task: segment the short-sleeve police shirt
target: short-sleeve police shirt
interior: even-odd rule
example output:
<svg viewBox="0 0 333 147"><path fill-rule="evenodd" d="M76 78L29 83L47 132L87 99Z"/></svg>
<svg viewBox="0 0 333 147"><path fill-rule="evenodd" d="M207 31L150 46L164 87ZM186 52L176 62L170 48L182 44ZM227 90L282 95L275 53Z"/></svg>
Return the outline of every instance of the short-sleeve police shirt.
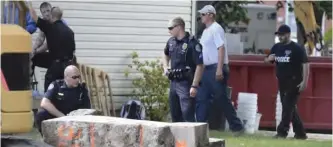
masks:
<svg viewBox="0 0 333 147"><path fill-rule="evenodd" d="M74 88L70 88L66 86L65 82L57 80L57 81L52 82L49 86L47 91L45 94L45 98L49 99L54 106L60 111L65 114L67 114L74 110L76 110L82 108L90 108L90 101L88 95L88 90L80 85L79 86Z"/></svg>
<svg viewBox="0 0 333 147"><path fill-rule="evenodd" d="M171 69L183 69L187 67L185 66L190 66L195 72L196 65L203 64L202 47L198 40L196 39L192 36L191 37L187 31L186 35L183 39L179 40L174 37L171 37L166 44L164 51L164 54L170 57L171 61Z"/></svg>
<svg viewBox="0 0 333 147"><path fill-rule="evenodd" d="M51 55L54 59L63 59L63 57L65 57L72 58L75 50L75 43L74 32L61 20L56 21L53 23L51 23L47 21L40 18L38 18L37 22L37 26L43 31L47 40L47 43L49 51Z"/></svg>
<svg viewBox="0 0 333 147"><path fill-rule="evenodd" d="M272 47L270 55L271 54L275 54L275 59L276 67L276 74L278 79L297 79L301 80L302 79L303 69L303 63L304 63L308 62L308 58L306 54L305 49L293 41L288 44L277 43Z"/></svg>

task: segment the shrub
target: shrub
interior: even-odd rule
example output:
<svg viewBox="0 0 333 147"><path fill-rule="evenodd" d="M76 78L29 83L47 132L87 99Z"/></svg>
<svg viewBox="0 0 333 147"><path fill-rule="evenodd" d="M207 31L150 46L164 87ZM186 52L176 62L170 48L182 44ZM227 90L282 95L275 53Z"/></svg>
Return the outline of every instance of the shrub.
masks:
<svg viewBox="0 0 333 147"><path fill-rule="evenodd" d="M165 121L166 117L169 112L168 93L169 81L167 77L163 75L163 66L161 62L157 59L153 61L140 61L137 53L133 51L132 56L132 64L128 68L134 69L143 75L139 77L135 77L132 82L134 89L132 93L136 97L141 101L144 106L146 110L146 115L150 120L157 121ZM130 72L127 69L124 76L129 77Z"/></svg>

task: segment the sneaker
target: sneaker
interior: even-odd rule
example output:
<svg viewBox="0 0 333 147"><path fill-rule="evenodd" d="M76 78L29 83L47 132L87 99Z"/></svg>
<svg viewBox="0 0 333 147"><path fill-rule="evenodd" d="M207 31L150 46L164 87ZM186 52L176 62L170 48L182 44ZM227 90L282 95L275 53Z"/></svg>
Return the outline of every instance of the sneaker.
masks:
<svg viewBox="0 0 333 147"><path fill-rule="evenodd" d="M308 139L307 135L294 135L294 137L295 139L304 140Z"/></svg>
<svg viewBox="0 0 333 147"><path fill-rule="evenodd" d="M287 135L275 134L277 135L273 136L273 138L279 139L283 139L287 138Z"/></svg>
<svg viewBox="0 0 333 147"><path fill-rule="evenodd" d="M238 131L233 131L233 136L236 137L243 135L245 133L245 129L244 128Z"/></svg>

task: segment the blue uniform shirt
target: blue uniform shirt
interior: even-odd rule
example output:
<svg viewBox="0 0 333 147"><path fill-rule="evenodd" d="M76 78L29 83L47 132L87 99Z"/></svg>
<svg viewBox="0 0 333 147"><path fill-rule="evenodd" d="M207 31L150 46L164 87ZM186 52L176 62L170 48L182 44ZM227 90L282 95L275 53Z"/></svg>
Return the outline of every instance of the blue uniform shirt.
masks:
<svg viewBox="0 0 333 147"><path fill-rule="evenodd" d="M66 115L67 114L74 110L81 109L88 109L91 107L90 104L90 100L88 96L88 91L85 86L81 85L80 83L78 87L72 88L68 88L66 84L63 80L56 80L50 84L46 93L45 94L45 98L49 99L56 108L60 111Z"/></svg>
<svg viewBox="0 0 333 147"><path fill-rule="evenodd" d="M195 71L196 67L196 65L203 64L202 47L198 40L196 39L187 32L184 38L180 40L174 37L171 37L168 41L164 50L164 54L170 57L171 61L171 69L185 69L187 65L188 66Z"/></svg>

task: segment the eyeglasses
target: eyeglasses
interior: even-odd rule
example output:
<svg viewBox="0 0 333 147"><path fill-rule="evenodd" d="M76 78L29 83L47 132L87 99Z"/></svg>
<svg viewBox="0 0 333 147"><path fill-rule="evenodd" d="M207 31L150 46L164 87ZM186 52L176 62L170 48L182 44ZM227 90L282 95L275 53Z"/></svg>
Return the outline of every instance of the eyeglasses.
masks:
<svg viewBox="0 0 333 147"><path fill-rule="evenodd" d="M75 79L80 79L82 77L79 75L75 75L77 76L73 76L70 78Z"/></svg>

